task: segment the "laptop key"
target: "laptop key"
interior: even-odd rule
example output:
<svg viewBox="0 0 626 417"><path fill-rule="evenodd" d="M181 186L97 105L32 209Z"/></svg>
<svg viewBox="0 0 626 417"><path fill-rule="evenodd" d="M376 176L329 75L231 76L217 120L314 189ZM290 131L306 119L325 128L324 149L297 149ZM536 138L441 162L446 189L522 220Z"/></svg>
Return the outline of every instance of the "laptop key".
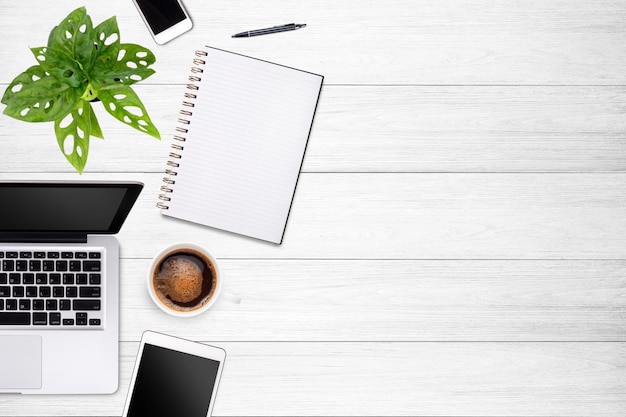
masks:
<svg viewBox="0 0 626 417"><path fill-rule="evenodd" d="M73 252L62 252L61 254L61 258L66 259L71 259L75 256L73 256Z"/></svg>
<svg viewBox="0 0 626 417"><path fill-rule="evenodd" d="M25 295L25 288L21 286L14 286L13 289L13 297L20 298L24 297Z"/></svg>
<svg viewBox="0 0 626 417"><path fill-rule="evenodd" d="M92 285L100 285L101 283L101 274L97 273L93 273L89 274L89 284Z"/></svg>
<svg viewBox="0 0 626 417"><path fill-rule="evenodd" d="M0 312L0 325L31 325L31 313L27 312Z"/></svg>
<svg viewBox="0 0 626 417"><path fill-rule="evenodd" d="M51 273L49 276L49 283L52 285L60 285L61 283L61 274L57 273Z"/></svg>
<svg viewBox="0 0 626 417"><path fill-rule="evenodd" d="M0 286L0 297L10 297L11 295L11 287L9 286Z"/></svg>
<svg viewBox="0 0 626 417"><path fill-rule="evenodd" d="M34 252L34 258L39 259L41 259L46 258L46 254L45 252L37 251L39 252Z"/></svg>
<svg viewBox="0 0 626 417"><path fill-rule="evenodd" d="M18 258L18 252L6 252L6 256L7 258L11 258L15 259Z"/></svg>
<svg viewBox="0 0 626 417"><path fill-rule="evenodd" d="M88 257L88 256L87 252L76 252L75 254L75 258L80 259L87 259Z"/></svg>
<svg viewBox="0 0 626 417"><path fill-rule="evenodd" d="M31 297L29 298L37 297L38 295L38 287L34 286L27 286L26 289L26 297Z"/></svg>
<svg viewBox="0 0 626 417"><path fill-rule="evenodd" d="M48 272L54 271L54 265L55 265L54 261L49 260L45 260L44 262L43 260L43 266L42 270Z"/></svg>
<svg viewBox="0 0 626 417"><path fill-rule="evenodd" d="M55 270L59 272L64 272L68 270L68 261L64 260L57 260L55 264Z"/></svg>
<svg viewBox="0 0 626 417"><path fill-rule="evenodd" d="M64 275L63 273L63 284L68 285L74 285L75 280L74 276L75 278L74 274L69 273L65 273Z"/></svg>
<svg viewBox="0 0 626 417"><path fill-rule="evenodd" d="M82 298L97 298L101 297L101 294L100 287L80 287L79 292L79 296Z"/></svg>
<svg viewBox="0 0 626 417"><path fill-rule="evenodd" d="M51 312L49 316L50 320L50 325L60 325L61 323L61 315L62 314L53 312L52 314Z"/></svg>
<svg viewBox="0 0 626 417"><path fill-rule="evenodd" d="M29 264L29 270L33 272L36 272L41 271L41 260L30 260L28 264Z"/></svg>
<svg viewBox="0 0 626 417"><path fill-rule="evenodd" d="M83 326L87 325L87 313L76 313L76 324L79 325Z"/></svg>
<svg viewBox="0 0 626 417"><path fill-rule="evenodd" d="M45 301L42 299L36 299L32 301L33 309L34 310L44 310L45 305Z"/></svg>
<svg viewBox="0 0 626 417"><path fill-rule="evenodd" d="M101 261L83 261L83 270L87 272L97 272L101 271Z"/></svg>
<svg viewBox="0 0 626 417"><path fill-rule="evenodd" d="M28 261L24 260L16 260L15 262L16 270L19 271L27 271L28 269Z"/></svg>
<svg viewBox="0 0 626 417"><path fill-rule="evenodd" d="M69 270L73 272L78 272L82 270L81 267L81 261L77 261L73 260L74 261L69 261Z"/></svg>
<svg viewBox="0 0 626 417"><path fill-rule="evenodd" d="M15 299L7 299L6 302L6 309L9 310L17 310L17 300Z"/></svg>
<svg viewBox="0 0 626 417"><path fill-rule="evenodd" d="M62 322L64 326L73 326L74 324L74 319L63 319Z"/></svg>
<svg viewBox="0 0 626 417"><path fill-rule="evenodd" d="M36 312L34 313L33 314L33 325L47 325L48 321L48 314L44 312Z"/></svg>
<svg viewBox="0 0 626 417"><path fill-rule="evenodd" d="M92 259L100 259L101 257L101 253L97 252L89 252L89 258Z"/></svg>
<svg viewBox="0 0 626 417"><path fill-rule="evenodd" d="M20 299L19 302L19 310L30 310L31 308L31 301L28 299Z"/></svg>
<svg viewBox="0 0 626 417"><path fill-rule="evenodd" d="M17 273L10 273L9 276L9 284L17 285L21 284L21 274Z"/></svg>
<svg viewBox="0 0 626 417"><path fill-rule="evenodd" d="M43 286L39 287L39 296L43 298L47 298L51 297L51 287L49 286Z"/></svg>
<svg viewBox="0 0 626 417"><path fill-rule="evenodd" d="M101 306L101 300L81 299L73 299L72 309L75 311L95 311L100 310Z"/></svg>
<svg viewBox="0 0 626 417"><path fill-rule="evenodd" d="M67 310L71 310L71 300L65 299L61 300L60 299L59 307L60 305L60 310L66 311Z"/></svg>
<svg viewBox="0 0 626 417"><path fill-rule="evenodd" d="M48 275L44 273L40 273L36 274L36 283L40 285L46 285L48 282Z"/></svg>
<svg viewBox="0 0 626 417"><path fill-rule="evenodd" d="M6 260L6 259L2 261L2 270L6 272L10 272L15 270L15 264L13 260Z"/></svg>
<svg viewBox="0 0 626 417"><path fill-rule="evenodd" d="M92 326L99 326L101 324L101 320L99 319L89 319L89 325Z"/></svg>
<svg viewBox="0 0 626 417"><path fill-rule="evenodd" d="M80 274L76 274L76 284L81 285L86 285L88 282L88 275L83 273L78 273Z"/></svg>
<svg viewBox="0 0 626 417"><path fill-rule="evenodd" d="M48 258L53 259L58 259L60 257L60 253L58 252L48 252Z"/></svg>
<svg viewBox="0 0 626 417"><path fill-rule="evenodd" d="M24 273L22 277L23 281L23 284L27 285L31 285L35 283L35 274L31 273Z"/></svg>
<svg viewBox="0 0 626 417"><path fill-rule="evenodd" d="M21 252L20 253L20 258L25 258L27 259L32 258L33 254L31 253L33 252L23 251Z"/></svg>
<svg viewBox="0 0 626 417"><path fill-rule="evenodd" d="M8 276L7 273L0 273L0 284L7 284L8 280Z"/></svg>

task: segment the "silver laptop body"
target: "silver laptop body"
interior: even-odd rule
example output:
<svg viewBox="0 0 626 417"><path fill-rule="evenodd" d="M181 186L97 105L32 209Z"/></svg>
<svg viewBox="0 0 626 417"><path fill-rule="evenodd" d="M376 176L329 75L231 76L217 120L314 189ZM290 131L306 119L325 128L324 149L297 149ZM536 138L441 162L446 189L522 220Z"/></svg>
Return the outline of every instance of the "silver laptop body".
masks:
<svg viewBox="0 0 626 417"><path fill-rule="evenodd" d="M84 181L80 182L0 182L0 355L4 367L0 375L0 393L47 394L102 394L115 392L118 386L119 296L119 244L115 237L144 185L134 182L125 183Z"/></svg>

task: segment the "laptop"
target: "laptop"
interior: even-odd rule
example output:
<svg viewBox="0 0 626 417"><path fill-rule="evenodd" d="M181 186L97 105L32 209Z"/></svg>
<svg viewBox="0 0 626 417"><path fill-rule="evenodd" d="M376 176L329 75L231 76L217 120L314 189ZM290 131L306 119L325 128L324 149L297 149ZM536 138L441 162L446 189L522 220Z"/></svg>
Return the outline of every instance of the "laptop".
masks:
<svg viewBox="0 0 626 417"><path fill-rule="evenodd" d="M2 363L0 374L0 393L45 394L102 394L115 392L118 386L119 296L119 244L114 236L120 229L144 185L137 182L0 182L0 356Z"/></svg>

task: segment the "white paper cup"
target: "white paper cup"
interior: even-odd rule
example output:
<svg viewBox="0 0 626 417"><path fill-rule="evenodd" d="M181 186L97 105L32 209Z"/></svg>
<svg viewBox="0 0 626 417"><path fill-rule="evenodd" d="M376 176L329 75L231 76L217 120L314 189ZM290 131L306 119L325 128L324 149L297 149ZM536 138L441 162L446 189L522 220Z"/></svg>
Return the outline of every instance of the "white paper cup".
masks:
<svg viewBox="0 0 626 417"><path fill-rule="evenodd" d="M220 295L222 284L222 277L217 263L214 257L206 250L198 245L187 243L178 243L167 247L158 253L153 259L148 270L147 283L148 290L151 297L155 304L163 311L171 315L181 317L190 317L198 315L209 309L213 305ZM168 275L158 273L165 261L174 256L186 259L198 265L199 268L202 263L206 269L207 265L212 271L213 279L211 289L205 297L201 297L187 303L181 303L173 300L168 290L157 290L155 286L159 280L159 284L162 289L164 282L170 283ZM202 282L205 286L207 281L206 274L203 274Z"/></svg>

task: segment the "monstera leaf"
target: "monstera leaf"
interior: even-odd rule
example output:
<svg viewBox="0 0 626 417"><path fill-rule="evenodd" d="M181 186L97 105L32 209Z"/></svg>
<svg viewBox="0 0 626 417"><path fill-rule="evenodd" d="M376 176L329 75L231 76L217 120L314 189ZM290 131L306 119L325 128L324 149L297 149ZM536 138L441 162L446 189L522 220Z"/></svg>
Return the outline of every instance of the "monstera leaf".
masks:
<svg viewBox="0 0 626 417"><path fill-rule="evenodd" d="M113 88L100 90L99 96L106 110L114 117L126 124L152 136L159 138L159 133L154 126L138 96L129 86L120 86Z"/></svg>
<svg viewBox="0 0 626 417"><path fill-rule="evenodd" d="M102 131L91 104L94 101L100 100L108 113L125 124L160 140L160 134L148 115L144 105L131 87L135 83L146 79L155 72L149 67L156 62L154 54L148 49L136 44L121 43L116 17L111 17L94 27L92 21L85 8L81 7L73 11L57 26L51 30L46 47L31 48L38 65L32 66L14 79L7 88L1 100L6 106L3 114L27 122L54 122L54 129L61 152L78 172L82 173L87 162L90 136L103 138Z"/></svg>
<svg viewBox="0 0 626 417"><path fill-rule="evenodd" d="M1 102L7 105L3 113L19 120L31 122L43 122L52 121L63 117L77 105L82 93L73 88L47 73L39 66L33 66L17 77L7 88Z"/></svg>

